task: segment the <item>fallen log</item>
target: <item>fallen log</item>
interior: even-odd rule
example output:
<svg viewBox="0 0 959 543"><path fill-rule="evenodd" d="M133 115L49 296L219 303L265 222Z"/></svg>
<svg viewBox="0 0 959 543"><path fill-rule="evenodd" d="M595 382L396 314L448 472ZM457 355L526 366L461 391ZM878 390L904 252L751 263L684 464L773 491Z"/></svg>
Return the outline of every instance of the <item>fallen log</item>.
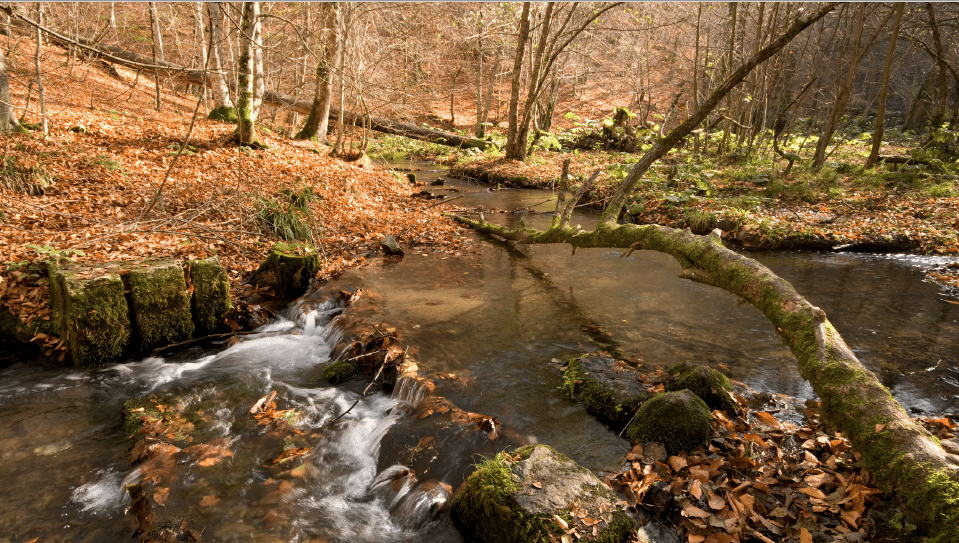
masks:
<svg viewBox="0 0 959 543"><path fill-rule="evenodd" d="M79 47L86 50L96 59L124 66L132 69L158 73L162 76L184 83L196 86L207 87L212 84L205 71L191 69L168 62L158 60L115 46L99 43L80 37L73 40L31 20L10 6L0 6L0 10L25 24L38 28L47 34L51 42L62 47ZM496 147L491 141L465 137L455 134L420 127L414 124L361 114L345 110L341 113L338 108L330 107L330 119L341 120L346 124L370 129L376 131L458 148L474 148L485 150ZM273 91L266 91L262 102L271 106L288 108L300 113L309 114L313 100L298 100L291 96Z"/></svg>
<svg viewBox="0 0 959 543"><path fill-rule="evenodd" d="M937 439L911 418L873 373L862 365L820 308L813 306L786 281L758 262L725 248L717 235L699 236L688 231L655 225L609 225L601 222L592 232L561 224L558 216L549 230L511 229L455 215L455 220L478 231L521 243L568 243L575 247L627 248L626 256L634 250L654 250L672 255L682 267L680 277L724 289L750 303L763 313L795 356L801 373L821 399L823 416L847 437L884 490L894 495L912 520L935 542L955 541L955 528L959 523L959 457L945 450Z"/></svg>

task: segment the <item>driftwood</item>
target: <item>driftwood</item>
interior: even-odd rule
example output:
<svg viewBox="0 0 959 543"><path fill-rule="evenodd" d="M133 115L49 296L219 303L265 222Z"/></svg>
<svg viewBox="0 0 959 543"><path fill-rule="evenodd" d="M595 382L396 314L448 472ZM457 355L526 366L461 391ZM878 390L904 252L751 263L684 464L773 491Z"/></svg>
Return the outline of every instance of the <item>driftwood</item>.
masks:
<svg viewBox="0 0 959 543"><path fill-rule="evenodd" d="M47 34L51 42L63 47L79 47L85 50L100 63L104 62L118 64L132 69L158 73L162 76L184 83L196 86L212 86L206 71L186 68L169 62L158 60L118 47L99 43L83 38L72 39L62 35L29 19L11 6L0 6L0 10L10 15L22 24L26 24L40 29ZM475 148L483 150L494 148L492 141L471 138L436 130L422 128L411 123L406 123L380 117L371 116L331 107L329 116L331 120L342 118L344 123L385 133L460 148ZM291 96L273 91L266 91L263 98L263 103L277 107L285 107L304 114L309 114L313 100L298 100Z"/></svg>

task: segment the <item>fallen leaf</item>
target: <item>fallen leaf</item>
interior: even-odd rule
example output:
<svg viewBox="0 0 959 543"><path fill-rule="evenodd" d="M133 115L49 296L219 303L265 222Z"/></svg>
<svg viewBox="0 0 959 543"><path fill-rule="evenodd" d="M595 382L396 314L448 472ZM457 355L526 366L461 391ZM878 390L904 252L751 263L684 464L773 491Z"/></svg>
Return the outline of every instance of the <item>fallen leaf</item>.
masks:
<svg viewBox="0 0 959 543"><path fill-rule="evenodd" d="M221 499L212 495L207 495L202 498L200 502L200 507L211 507L216 505Z"/></svg>
<svg viewBox="0 0 959 543"><path fill-rule="evenodd" d="M165 506L165 503L170 493L170 489L168 488L160 488L155 491L153 495L153 498L156 503L161 506Z"/></svg>
<svg viewBox="0 0 959 543"><path fill-rule="evenodd" d="M800 543L813 543L812 537L809 531L805 528L801 528L800 533Z"/></svg>

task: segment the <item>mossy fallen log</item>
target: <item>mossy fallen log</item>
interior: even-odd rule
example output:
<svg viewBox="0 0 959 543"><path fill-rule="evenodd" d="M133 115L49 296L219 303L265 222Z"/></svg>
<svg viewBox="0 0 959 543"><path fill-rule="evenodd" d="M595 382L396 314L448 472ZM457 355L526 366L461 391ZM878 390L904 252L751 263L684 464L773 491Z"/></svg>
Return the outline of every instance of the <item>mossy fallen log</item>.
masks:
<svg viewBox="0 0 959 543"><path fill-rule="evenodd" d="M725 248L718 235L699 236L688 231L655 225L613 225L603 221L592 232L569 226L560 216L549 230L511 229L458 216L455 220L479 231L522 243L568 243L574 247L626 248L625 256L634 250L653 250L672 255L682 267L679 277L722 288L748 302L763 313L795 356L801 373L821 399L823 416L849 439L883 489L895 495L909 516L933 542L954 541L955 527L959 525L959 456L947 452L937 439L911 418L873 373L862 365L820 308L813 306L786 281L758 262Z"/></svg>

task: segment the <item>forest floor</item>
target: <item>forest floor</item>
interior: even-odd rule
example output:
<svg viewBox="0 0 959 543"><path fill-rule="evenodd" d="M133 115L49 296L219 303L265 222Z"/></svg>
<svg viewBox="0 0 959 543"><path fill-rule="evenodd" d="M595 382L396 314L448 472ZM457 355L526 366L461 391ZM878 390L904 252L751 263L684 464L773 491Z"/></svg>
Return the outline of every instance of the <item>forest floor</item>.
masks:
<svg viewBox="0 0 959 543"><path fill-rule="evenodd" d="M41 270L43 260L65 259L88 264L173 257L183 259L217 255L229 274L236 319L251 312L252 302L267 295L244 282L264 259L284 227L301 224L301 236L317 245L323 262L319 280L363 263L368 255L379 250L381 237L390 233L404 246L452 253L465 248L463 231L424 200L415 198L410 183L387 171L330 157L328 147L316 143L289 140L264 129L258 136L269 147L260 151L237 146L232 138L236 125L198 118L190 133L196 98L164 91L160 111L155 108L153 82L120 68L120 82L88 64L67 65L62 53L51 52L43 61L49 134L40 131L35 96L26 118L32 129L29 133L3 136L0 160L0 311L8 311L25 322L50 319L49 286ZM28 103L26 82L35 77L30 57L15 54L10 57L13 103ZM51 357L63 353L66 345L57 338L39 335L33 339ZM305 206L293 206L293 195L304 196ZM162 185L162 203L150 208ZM189 134L183 153L175 157Z"/></svg>

